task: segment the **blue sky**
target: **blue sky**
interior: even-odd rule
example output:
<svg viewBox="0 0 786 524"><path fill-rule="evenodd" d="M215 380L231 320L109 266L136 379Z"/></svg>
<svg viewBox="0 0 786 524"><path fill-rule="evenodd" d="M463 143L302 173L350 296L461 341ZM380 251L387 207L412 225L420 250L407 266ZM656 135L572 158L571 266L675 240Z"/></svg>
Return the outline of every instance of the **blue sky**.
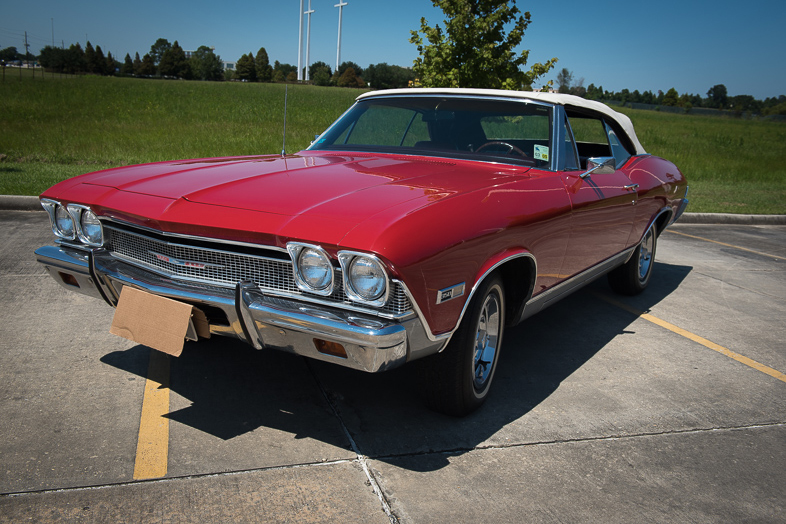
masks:
<svg viewBox="0 0 786 524"><path fill-rule="evenodd" d="M558 65L545 79L553 79L562 66L572 71L576 80L583 78L585 86L592 83L617 92L621 89L663 91L673 87L680 93L697 93L703 96L715 84L725 84L730 95L749 94L759 99L786 94L786 68L783 57L786 50L786 3L674 0L654 2L563 0L559 2L516 2L520 9L533 15L521 48L530 49L529 64L559 57ZM33 54L53 41L58 45L89 41L121 59L127 53L144 55L159 36L178 43L187 50L203 45L212 46L222 59L235 61L243 54L265 47L272 61L297 64L299 0L223 0L137 0L130 2L87 0L30 0L26 2L4 2L0 24L0 48L14 46L23 51L26 30ZM422 16L432 25L443 22L442 13L428 0L345 0L341 59L354 61L362 67L383 62L410 67L418 52L409 41L409 31L419 28ZM311 61L323 61L335 68L338 20L337 0L312 0Z"/></svg>

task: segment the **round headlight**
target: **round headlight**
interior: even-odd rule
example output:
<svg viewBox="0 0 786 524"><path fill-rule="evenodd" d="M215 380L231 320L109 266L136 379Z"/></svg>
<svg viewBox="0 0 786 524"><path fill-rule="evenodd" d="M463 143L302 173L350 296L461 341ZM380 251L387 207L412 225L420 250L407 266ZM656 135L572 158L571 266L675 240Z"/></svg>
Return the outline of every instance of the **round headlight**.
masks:
<svg viewBox="0 0 786 524"><path fill-rule="evenodd" d="M74 235L75 231L73 219L65 207L61 205L57 205L55 209L55 220L56 232L62 237L68 239L74 239Z"/></svg>
<svg viewBox="0 0 786 524"><path fill-rule="evenodd" d="M103 242L103 235L101 223L99 221L97 216L89 209L84 209L81 214L80 221L80 227L83 239L88 244L100 246Z"/></svg>
<svg viewBox="0 0 786 524"><path fill-rule="evenodd" d="M317 291L321 291L325 290L331 285L333 276L331 263L323 253L316 249L310 248L303 248L298 257L298 268L299 274L303 282L310 288Z"/></svg>
<svg viewBox="0 0 786 524"><path fill-rule="evenodd" d="M379 299L384 293L386 289L386 275L384 270L376 260L361 256L353 258L349 266L349 272L348 279L353 291L363 300L372 301Z"/></svg>

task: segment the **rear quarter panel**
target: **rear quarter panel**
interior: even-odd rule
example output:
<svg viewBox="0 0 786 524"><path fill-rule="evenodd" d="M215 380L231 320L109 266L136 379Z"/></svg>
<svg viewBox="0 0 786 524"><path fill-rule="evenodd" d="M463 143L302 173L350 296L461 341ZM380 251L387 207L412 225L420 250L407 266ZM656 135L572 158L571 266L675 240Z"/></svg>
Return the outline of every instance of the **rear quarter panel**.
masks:
<svg viewBox="0 0 786 524"><path fill-rule="evenodd" d="M632 158L624 167L633 182L639 184L637 208L634 221L634 227L628 242L629 246L638 244L654 219L664 210L669 210L672 216L676 212L687 191L687 182L684 176L672 162L656 156L645 155Z"/></svg>

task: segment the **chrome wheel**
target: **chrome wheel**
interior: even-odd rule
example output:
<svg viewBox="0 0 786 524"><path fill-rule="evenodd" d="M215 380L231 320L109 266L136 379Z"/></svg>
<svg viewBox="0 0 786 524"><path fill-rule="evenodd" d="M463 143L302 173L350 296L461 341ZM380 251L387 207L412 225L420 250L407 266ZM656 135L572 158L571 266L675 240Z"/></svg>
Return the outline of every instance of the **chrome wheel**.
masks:
<svg viewBox="0 0 786 524"><path fill-rule="evenodd" d="M481 391L485 388L491 373L498 347L501 323L499 298L494 293L486 296L478 322L475 337L475 345L473 363L473 383L476 391Z"/></svg>
<svg viewBox="0 0 786 524"><path fill-rule="evenodd" d="M626 263L608 273L608 281L615 292L626 295L635 295L642 292L648 285L653 272L658 233L655 224L647 231L631 257Z"/></svg>
<svg viewBox="0 0 786 524"><path fill-rule="evenodd" d="M649 277L653 257L655 241L655 236L652 228L650 228L641 243L638 250L638 276L641 283L645 282Z"/></svg>
<svg viewBox="0 0 786 524"><path fill-rule="evenodd" d="M447 347L441 352L418 361L421 391L429 407L440 412L456 416L464 416L478 408L486 399L492 384L501 351L505 322L505 297L503 284L499 275L490 275L477 289L458 328Z"/></svg>

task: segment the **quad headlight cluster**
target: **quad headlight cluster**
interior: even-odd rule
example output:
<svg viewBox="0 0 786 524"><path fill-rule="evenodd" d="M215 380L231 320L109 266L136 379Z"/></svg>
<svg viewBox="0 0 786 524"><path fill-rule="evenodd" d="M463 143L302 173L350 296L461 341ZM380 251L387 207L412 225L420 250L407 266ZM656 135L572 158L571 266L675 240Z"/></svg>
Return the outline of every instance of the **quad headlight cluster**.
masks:
<svg viewBox="0 0 786 524"><path fill-rule="evenodd" d="M59 202L42 198L41 203L48 214L51 222L53 232L57 237L67 240L77 240L89 246L96 247L102 246L104 242L103 229L98 217L89 207L78 204L69 204L65 206Z"/></svg>
<svg viewBox="0 0 786 524"><path fill-rule="evenodd" d="M350 300L376 307L384 305L387 301L389 285L387 273L381 261L375 256L363 253L350 251L338 251L338 260L342 270L344 290ZM303 291L324 296L332 294L334 290L334 268L328 253L320 246L298 243L288 243L287 248L293 263L294 275L297 286Z"/></svg>

